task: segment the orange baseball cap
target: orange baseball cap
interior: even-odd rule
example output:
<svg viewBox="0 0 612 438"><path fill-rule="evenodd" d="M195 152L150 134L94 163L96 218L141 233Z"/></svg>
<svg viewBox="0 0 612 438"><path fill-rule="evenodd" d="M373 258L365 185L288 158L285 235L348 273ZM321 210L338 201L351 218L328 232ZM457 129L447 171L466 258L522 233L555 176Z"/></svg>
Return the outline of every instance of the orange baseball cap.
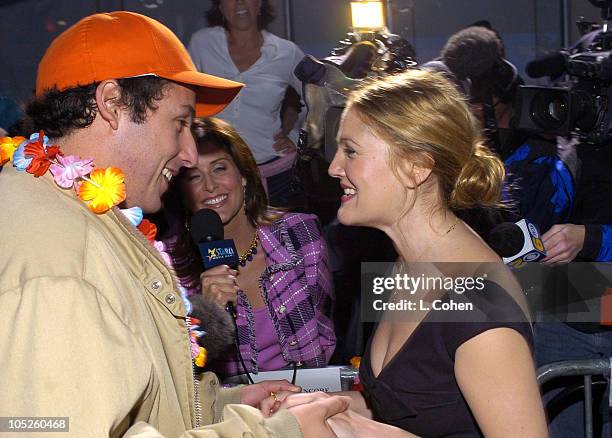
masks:
<svg viewBox="0 0 612 438"><path fill-rule="evenodd" d="M61 90L111 79L118 79L149 75L156 76L183 84L192 85L197 88L196 109L196 116L208 116L218 113L237 95L243 84L198 72L184 46L172 31L159 22L149 17L131 12L119 11L110 13L95 14L84 18L58 36L50 45L38 66L36 86L36 95L41 96L46 90L54 88Z"/></svg>

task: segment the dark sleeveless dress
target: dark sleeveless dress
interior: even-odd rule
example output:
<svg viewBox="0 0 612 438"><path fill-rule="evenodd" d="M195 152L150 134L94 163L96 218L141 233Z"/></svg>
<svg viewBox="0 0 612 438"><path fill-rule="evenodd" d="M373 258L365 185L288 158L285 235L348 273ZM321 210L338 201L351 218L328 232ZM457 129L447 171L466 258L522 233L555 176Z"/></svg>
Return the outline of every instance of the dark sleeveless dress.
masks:
<svg viewBox="0 0 612 438"><path fill-rule="evenodd" d="M360 366L360 379L377 420L403 429L422 437L478 437L482 435L466 401L463 397L454 374L455 351L465 342L479 334L491 329L502 327L512 328L524 336L533 352L533 340L531 327L514 300L498 284L486 282L485 294L469 298L481 312L479 317L473 319L467 316L460 322L443 322L444 315L433 310L429 312L400 349L375 378L371 366L371 338L368 344Z"/></svg>

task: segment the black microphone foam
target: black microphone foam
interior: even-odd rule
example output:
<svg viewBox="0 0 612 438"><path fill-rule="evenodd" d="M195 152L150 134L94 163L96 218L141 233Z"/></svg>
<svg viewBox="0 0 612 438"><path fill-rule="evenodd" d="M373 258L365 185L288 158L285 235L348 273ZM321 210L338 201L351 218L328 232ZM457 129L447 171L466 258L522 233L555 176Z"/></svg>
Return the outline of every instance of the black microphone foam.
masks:
<svg viewBox="0 0 612 438"><path fill-rule="evenodd" d="M306 55L298 64L294 70L294 73L297 78L304 83L309 83L317 85L324 85L327 72L325 64L317 59L310 55Z"/></svg>
<svg viewBox="0 0 612 438"><path fill-rule="evenodd" d="M522 230L517 224L510 222L503 222L492 229L489 234L487 241L489 245L499 256L507 258L519 253L525 244L525 238Z"/></svg>
<svg viewBox="0 0 612 438"><path fill-rule="evenodd" d="M191 237L195 243L216 241L224 239L224 233L223 224L219 215L213 209L201 209L194 214L191 219Z"/></svg>
<svg viewBox="0 0 612 438"><path fill-rule="evenodd" d="M562 52L558 52L545 55L527 63L526 68L526 73L532 78L538 78L547 76L554 77L561 76L566 70L566 57Z"/></svg>

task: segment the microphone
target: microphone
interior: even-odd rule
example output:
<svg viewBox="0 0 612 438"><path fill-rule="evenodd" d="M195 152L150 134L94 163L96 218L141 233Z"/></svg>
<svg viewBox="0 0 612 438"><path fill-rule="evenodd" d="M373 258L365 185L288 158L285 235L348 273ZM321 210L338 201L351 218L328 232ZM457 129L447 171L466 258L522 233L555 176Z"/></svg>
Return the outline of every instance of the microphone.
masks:
<svg viewBox="0 0 612 438"><path fill-rule="evenodd" d="M191 221L191 237L198 247L205 270L216 266L225 264L234 269L238 266L238 257L235 245L232 239L224 239L223 225L219 216L214 210L208 209L201 209L192 216Z"/></svg>
<svg viewBox="0 0 612 438"><path fill-rule="evenodd" d="M566 72L566 55L561 52L548 54L531 61L526 66L526 74L532 78L538 78L548 76L553 77L557 77Z"/></svg>
<svg viewBox="0 0 612 438"><path fill-rule="evenodd" d="M305 84L311 84L327 88L336 92L342 95L347 95L349 91L360 84L361 80L347 77L338 66L330 62L324 62L317 59L310 55L306 55L294 69L294 74L299 80Z"/></svg>
<svg viewBox="0 0 612 438"><path fill-rule="evenodd" d="M323 86L325 82L326 70L325 64L317 59L310 55L306 55L297 65L294 71L295 76L302 82Z"/></svg>
<svg viewBox="0 0 612 438"><path fill-rule="evenodd" d="M538 231L536 226L525 219L522 219L515 223L509 222L501 223L492 229L489 235L487 242L496 253L502 257L504 264L517 268L524 266L528 262L535 262L545 257L546 253Z"/></svg>
<svg viewBox="0 0 612 438"><path fill-rule="evenodd" d="M231 269L236 269L238 265L238 256L233 239L224 239L224 235L223 224L219 215L213 209L201 209L194 214L191 219L191 237L198 247L205 270L220 265L228 265ZM226 311L235 317L235 308L232 301L227 301L225 308Z"/></svg>

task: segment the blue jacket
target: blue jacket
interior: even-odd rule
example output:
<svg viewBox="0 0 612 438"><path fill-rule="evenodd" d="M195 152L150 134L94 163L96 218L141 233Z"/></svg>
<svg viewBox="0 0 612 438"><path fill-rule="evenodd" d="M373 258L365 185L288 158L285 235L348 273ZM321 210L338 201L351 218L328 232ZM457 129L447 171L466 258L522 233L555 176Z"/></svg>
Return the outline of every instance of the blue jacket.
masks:
<svg viewBox="0 0 612 438"><path fill-rule="evenodd" d="M598 261L612 261L612 176L612 151L610 146L598 147L578 145L578 154L581 162L577 182L569 168L557 155L555 144L536 140L530 140L518 148L506 159L505 164L508 175L506 182L506 199L513 201L520 215L537 225L543 233L555 224L570 223L585 225L585 239L583 248L578 256L583 259Z"/></svg>

